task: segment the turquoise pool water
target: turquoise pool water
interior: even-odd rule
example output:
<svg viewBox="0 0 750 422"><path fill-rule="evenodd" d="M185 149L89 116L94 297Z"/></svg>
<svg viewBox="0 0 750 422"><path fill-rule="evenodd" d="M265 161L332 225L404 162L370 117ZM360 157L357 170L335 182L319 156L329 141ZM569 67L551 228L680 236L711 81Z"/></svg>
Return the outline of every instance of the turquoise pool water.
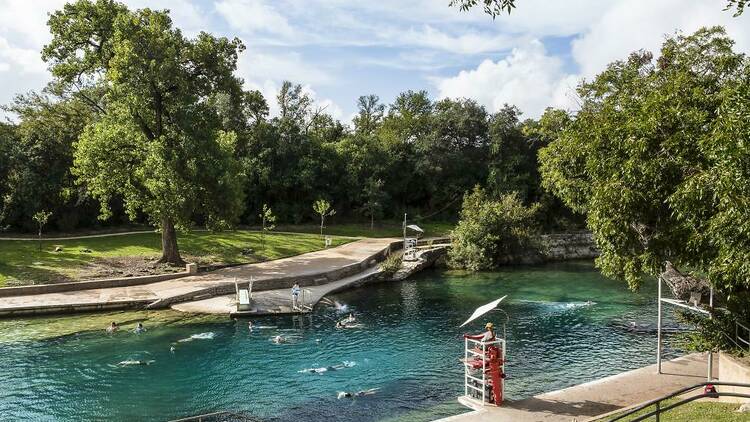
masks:
<svg viewBox="0 0 750 422"><path fill-rule="evenodd" d="M589 262L574 262L475 274L427 271L406 282L378 284L334 296L356 314L363 326L357 329L336 330L333 323L342 315L331 307L320 306L311 318L301 321L287 317L256 319L256 324L275 328L248 330L246 321L179 317L172 313L125 313L45 319L0 321L0 414L3 420L48 421L120 420L125 421L158 421L223 410L240 412L269 421L371 421L394 420L425 421L466 411L455 402L462 389L462 369L458 362L463 346L459 325L478 306L504 294L510 295L502 307L510 317L508 328L509 375L506 392L512 398L522 398L653 363L655 356L655 334L648 332L634 333L622 327L632 321L652 325L656 318L655 286L647 285L637 295L628 291L624 284L602 278ZM109 319L124 321L128 329L145 317L148 332L136 335L128 330L106 336L101 329ZM375 395L353 399L337 399L337 392L369 389L380 388ZM303 370L337 365L345 361L355 365L318 374ZM148 366L117 366L124 360L154 361ZM278 334L288 338L287 344L275 344L269 340ZM200 333L209 333L190 341L178 342ZM471 328L479 331L484 319ZM491 319L500 322L500 314L494 314Z"/></svg>

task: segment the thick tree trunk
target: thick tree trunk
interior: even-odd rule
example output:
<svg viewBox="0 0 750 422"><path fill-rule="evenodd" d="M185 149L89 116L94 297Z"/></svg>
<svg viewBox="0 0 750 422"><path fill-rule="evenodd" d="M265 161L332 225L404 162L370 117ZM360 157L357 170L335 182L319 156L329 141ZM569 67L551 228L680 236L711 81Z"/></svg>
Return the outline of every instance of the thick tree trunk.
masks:
<svg viewBox="0 0 750 422"><path fill-rule="evenodd" d="M184 265L184 261L181 259L178 248L176 232L173 221L168 218L162 218L161 222L162 256L158 262L161 263L166 263L174 265Z"/></svg>

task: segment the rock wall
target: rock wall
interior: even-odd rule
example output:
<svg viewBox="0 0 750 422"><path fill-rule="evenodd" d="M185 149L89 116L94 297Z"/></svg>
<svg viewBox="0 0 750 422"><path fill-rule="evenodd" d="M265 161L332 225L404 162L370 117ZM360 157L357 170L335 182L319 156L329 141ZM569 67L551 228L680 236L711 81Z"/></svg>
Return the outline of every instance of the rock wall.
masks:
<svg viewBox="0 0 750 422"><path fill-rule="evenodd" d="M533 242L536 246L522 253L514 255L507 255L501 261L505 264L537 264L547 262L581 259L592 259L599 256L599 251L596 245L592 234L588 232L580 232L578 233L564 233L539 235Z"/></svg>

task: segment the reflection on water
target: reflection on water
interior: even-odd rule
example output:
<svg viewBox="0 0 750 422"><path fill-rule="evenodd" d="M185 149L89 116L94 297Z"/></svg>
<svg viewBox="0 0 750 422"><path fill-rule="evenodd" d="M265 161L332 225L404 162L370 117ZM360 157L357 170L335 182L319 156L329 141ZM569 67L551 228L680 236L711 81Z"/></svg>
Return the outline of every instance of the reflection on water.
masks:
<svg viewBox="0 0 750 422"><path fill-rule="evenodd" d="M246 321L233 322L222 317L188 317L172 312L134 312L54 318L0 321L0 385L0 412L5 420L117 420L140 421L162 420L227 409L274 421L334 421L429 420L465 411L454 400L462 391L462 369L458 361L463 347L459 326L476 307L508 293L502 307L509 317L507 330L509 351L507 394L512 398L521 398L653 363L655 356L655 333L627 330L631 322L643 327L656 321L655 286L648 285L638 294L630 293L623 284L602 278L589 263L576 262L477 274L430 271L404 282L378 284L334 296L339 305L346 304L362 325L357 329L335 329L335 322L342 317L334 306L320 306L311 318L294 319L287 317L259 319L251 331ZM126 324L120 332L106 336L103 330L112 319ZM339 401L339 393L371 390L376 393ZM141 320L148 330L136 335L131 330ZM499 324L505 317L493 312L488 318ZM471 329L480 330L487 318L476 321ZM278 335L288 341L276 344L270 340ZM122 362L150 362L146 364L117 365Z"/></svg>

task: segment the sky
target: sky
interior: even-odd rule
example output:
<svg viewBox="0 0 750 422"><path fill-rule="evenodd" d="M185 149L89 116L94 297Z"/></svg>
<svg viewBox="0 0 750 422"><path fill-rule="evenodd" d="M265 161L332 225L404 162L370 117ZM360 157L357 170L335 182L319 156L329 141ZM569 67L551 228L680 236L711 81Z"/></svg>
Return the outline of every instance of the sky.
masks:
<svg viewBox="0 0 750 422"><path fill-rule="evenodd" d="M578 103L574 88L582 78L592 78L614 60L626 58L630 52L644 48L657 53L665 36L680 31L690 33L702 26L723 25L736 43L736 51L750 52L750 11L734 19L722 0L517 0L513 13L493 19L478 9L467 13L447 6L450 0L125 0L131 8L169 9L175 24L191 37L202 31L241 39L247 48L240 58L237 74L244 79L245 88L260 90L270 102L272 115L278 109L273 98L284 79L300 84L333 117L349 122L355 113L358 96L376 93L386 105L405 90L427 90L431 98L472 98L494 113L506 103L518 106L526 117L537 118L548 106L574 110ZM49 12L61 8L66 0L0 0L0 104L8 104L16 94L41 89L52 78L40 56L41 47L51 39L46 24Z"/></svg>

